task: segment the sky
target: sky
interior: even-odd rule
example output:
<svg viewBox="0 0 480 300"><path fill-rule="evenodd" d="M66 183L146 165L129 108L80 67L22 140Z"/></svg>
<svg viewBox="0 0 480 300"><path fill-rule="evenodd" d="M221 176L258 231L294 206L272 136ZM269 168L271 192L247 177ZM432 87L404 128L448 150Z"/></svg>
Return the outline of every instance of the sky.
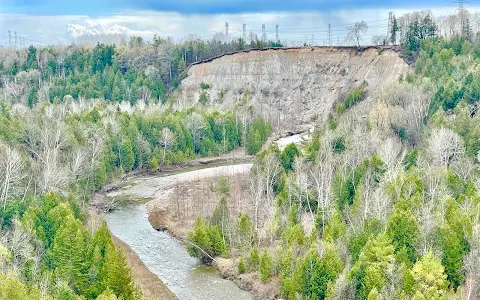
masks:
<svg viewBox="0 0 480 300"><path fill-rule="evenodd" d="M324 43L328 37L328 23L332 24L332 39L334 43L345 38L347 26L357 21L363 20L368 22L369 28L366 38L387 33L388 12L393 11L397 16L416 10L431 9L435 15L455 14L455 4L450 0L426 0L422 1L406 0L399 1L357 0L338 0L334 1L318 0L172 0L149 1L145 0L77 0L73 1L59 0L0 0L0 44L8 43L8 29L14 37L14 31L29 43L42 45L51 44L68 44L75 41L80 36L87 34L93 35L98 34L120 33L129 36L140 36L146 39L152 39L154 35L165 37L169 36L178 41L189 34L194 34L206 39L220 32L225 33L225 22L229 22L229 38L242 37L242 24L246 24L247 34L251 31L261 37L262 24L265 24L267 38L275 39L275 26L279 25L279 38L293 43L314 40L315 45Z"/></svg>

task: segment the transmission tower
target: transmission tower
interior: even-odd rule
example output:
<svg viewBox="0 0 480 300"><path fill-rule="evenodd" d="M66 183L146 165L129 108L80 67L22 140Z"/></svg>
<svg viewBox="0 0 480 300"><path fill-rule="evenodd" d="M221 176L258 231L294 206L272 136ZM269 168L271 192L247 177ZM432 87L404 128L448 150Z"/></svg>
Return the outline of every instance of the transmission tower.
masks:
<svg viewBox="0 0 480 300"><path fill-rule="evenodd" d="M246 24L243 24L243 40L246 40Z"/></svg>
<svg viewBox="0 0 480 300"><path fill-rule="evenodd" d="M453 2L458 4L458 6L457 10L460 17L461 27L461 36L465 38L467 34L467 26L465 17L465 13L464 4L470 3L469 1L463 0L457 0Z"/></svg>
<svg viewBox="0 0 480 300"><path fill-rule="evenodd" d="M17 33L15 30L14 35L15 47L13 48L17 49L18 44L17 43Z"/></svg>
<svg viewBox="0 0 480 300"><path fill-rule="evenodd" d="M389 36L392 36L393 28L393 12L389 12L388 24L387 29L387 40L386 38L387 42L389 40Z"/></svg>
<svg viewBox="0 0 480 300"><path fill-rule="evenodd" d="M266 41L266 37L265 24L262 24L262 40L264 44Z"/></svg>
<svg viewBox="0 0 480 300"><path fill-rule="evenodd" d="M276 42L279 43L279 33L278 32L279 26L277 23L276 28Z"/></svg>
<svg viewBox="0 0 480 300"><path fill-rule="evenodd" d="M12 46L12 39L11 32L12 31L8 30L8 39L9 37L8 47L11 48Z"/></svg>
<svg viewBox="0 0 480 300"><path fill-rule="evenodd" d="M331 27L331 23L329 23L328 28L328 46L332 46L332 42Z"/></svg>
<svg viewBox="0 0 480 300"><path fill-rule="evenodd" d="M229 39L229 23L227 22L225 22L225 35L227 42Z"/></svg>

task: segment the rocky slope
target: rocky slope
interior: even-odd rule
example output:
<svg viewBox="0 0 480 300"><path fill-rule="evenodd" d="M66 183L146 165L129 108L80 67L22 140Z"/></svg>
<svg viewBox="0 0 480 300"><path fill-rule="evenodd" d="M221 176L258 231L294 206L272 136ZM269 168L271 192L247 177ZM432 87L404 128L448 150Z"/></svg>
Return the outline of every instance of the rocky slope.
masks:
<svg viewBox="0 0 480 300"><path fill-rule="evenodd" d="M367 101L371 101L387 86L409 71L409 65L392 49L367 48L360 51L355 48L306 47L303 48L255 50L230 54L204 62L194 64L189 68L187 77L182 81L177 96L179 106L186 107L194 105L199 101L201 93L205 91L207 100L221 110L231 109L236 105L251 106L274 124L285 130L297 131L316 120L326 120L336 101L343 100L346 95L365 81L367 85ZM210 85L208 89L201 90L201 83Z"/></svg>

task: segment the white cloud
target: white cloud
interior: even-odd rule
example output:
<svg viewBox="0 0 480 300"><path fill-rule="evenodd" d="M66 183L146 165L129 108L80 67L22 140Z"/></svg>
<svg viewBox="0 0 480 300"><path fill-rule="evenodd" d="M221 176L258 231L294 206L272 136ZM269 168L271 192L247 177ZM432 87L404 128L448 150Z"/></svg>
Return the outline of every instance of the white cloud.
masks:
<svg viewBox="0 0 480 300"><path fill-rule="evenodd" d="M170 36L177 40L189 34L194 34L208 39L217 32L224 32L225 22L229 22L229 34L231 38L242 37L242 25L247 23L247 36L251 30L260 37L262 24L266 25L267 37L275 38L275 25L279 23L280 39L301 42L314 36L316 42L320 44L327 39L327 33L328 23L332 24L334 40L343 40L345 33L345 25L360 20L382 20L388 18L389 9L362 9L354 10L350 9L331 12L300 12L221 14L206 15L202 14L183 15L175 12L141 11L127 11L114 15L107 15L96 17L80 15L71 15L51 16L12 14L0 14L0 36L4 37L0 42L4 44L7 30L17 31L17 34L31 40L52 44L73 42L80 36L85 35L108 34L120 34L140 36L146 39L152 39L154 35L161 36ZM386 33L386 21L373 22L365 40L370 39L372 35ZM453 4L451 7L437 8L432 9L435 15L456 13ZM397 16L422 8L413 9L392 10ZM470 11L477 11L473 6Z"/></svg>

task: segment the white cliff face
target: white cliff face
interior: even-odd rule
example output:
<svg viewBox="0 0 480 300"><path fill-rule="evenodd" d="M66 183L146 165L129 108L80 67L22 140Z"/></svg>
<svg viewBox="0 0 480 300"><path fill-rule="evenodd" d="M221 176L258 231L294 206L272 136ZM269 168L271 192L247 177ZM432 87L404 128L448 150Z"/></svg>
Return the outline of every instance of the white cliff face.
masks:
<svg viewBox="0 0 480 300"><path fill-rule="evenodd" d="M365 81L367 85L367 97L365 101L373 101L383 89L409 71L409 66L395 51L388 49L381 51L375 48L369 48L363 51L352 48L307 47L305 48L257 50L226 55L209 61L193 65L189 68L187 77L182 82L177 97L181 107L189 107L198 102L202 91L199 84L204 83L211 86L205 91L208 96L208 101L222 111L230 109L238 105L252 105L258 113L269 119L273 125L295 130L312 123L313 119L326 120L337 101L343 101L346 95Z"/></svg>

